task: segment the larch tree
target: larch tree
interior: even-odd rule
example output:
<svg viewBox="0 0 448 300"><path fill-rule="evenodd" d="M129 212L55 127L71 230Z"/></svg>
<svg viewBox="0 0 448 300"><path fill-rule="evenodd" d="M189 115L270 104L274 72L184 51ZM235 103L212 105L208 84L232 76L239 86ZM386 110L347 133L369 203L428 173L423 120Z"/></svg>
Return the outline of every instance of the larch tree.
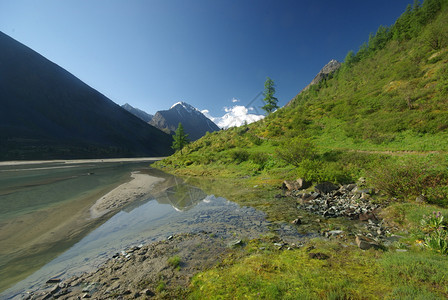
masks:
<svg viewBox="0 0 448 300"><path fill-rule="evenodd" d="M180 151L189 143L188 136L189 135L184 132L183 124L179 123L174 135L173 138L172 148L176 151Z"/></svg>
<svg viewBox="0 0 448 300"><path fill-rule="evenodd" d="M274 98L275 90L275 86L274 81L270 78L268 76L265 82L264 87L265 88L263 93L264 97L263 101L266 103L262 108L266 113L267 115L279 108L277 104L278 100L275 96Z"/></svg>

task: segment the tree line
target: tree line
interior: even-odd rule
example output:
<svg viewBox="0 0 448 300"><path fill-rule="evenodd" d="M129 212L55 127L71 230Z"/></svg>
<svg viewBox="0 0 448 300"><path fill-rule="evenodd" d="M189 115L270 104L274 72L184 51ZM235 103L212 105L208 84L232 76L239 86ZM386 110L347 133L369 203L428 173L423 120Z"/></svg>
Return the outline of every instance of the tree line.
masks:
<svg viewBox="0 0 448 300"><path fill-rule="evenodd" d="M448 0L425 0L422 4L418 0L414 0L413 5L409 4L404 12L396 21L392 26L380 26L375 34L370 34L368 42L363 43L356 54L351 49L346 56L344 61L347 67L363 59L384 48L389 41L394 40L400 41L409 40L418 36L426 25L435 19L444 6L448 5ZM437 37L436 41L432 41L432 47L436 49L441 47L439 40L442 37Z"/></svg>

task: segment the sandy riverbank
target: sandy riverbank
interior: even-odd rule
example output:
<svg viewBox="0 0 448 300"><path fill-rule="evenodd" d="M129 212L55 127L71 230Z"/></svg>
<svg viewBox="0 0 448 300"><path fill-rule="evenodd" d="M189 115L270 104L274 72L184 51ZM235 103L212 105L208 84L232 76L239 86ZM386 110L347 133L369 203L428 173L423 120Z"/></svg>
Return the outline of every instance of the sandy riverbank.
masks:
<svg viewBox="0 0 448 300"><path fill-rule="evenodd" d="M56 160L22 161L0 161L0 166L28 165L34 164L57 163L72 164L95 163L100 163L105 162L103 163L124 162L152 162L160 160L165 157L145 157L143 158L122 158L100 159L87 159L65 160Z"/></svg>
<svg viewBox="0 0 448 300"><path fill-rule="evenodd" d="M131 202L147 197L155 185L165 180L162 178L151 176L147 174L142 174L138 172L132 172L131 176L132 180L117 187L96 201L96 202L90 209L90 215L92 219L100 217L109 212L120 208Z"/></svg>
<svg viewBox="0 0 448 300"><path fill-rule="evenodd" d="M53 206L0 223L0 238L2 242L0 246L0 261L2 265L0 269L0 278L7 278L0 283L0 291L13 283L25 278L51 259L51 255L58 254L65 250L67 246L78 241L89 232L98 226L106 220L106 216L110 216L132 202L151 197L151 190L156 184L165 180L164 178L132 172L126 182L120 182L114 185L101 186L96 189L80 195L80 197L56 206Z"/></svg>

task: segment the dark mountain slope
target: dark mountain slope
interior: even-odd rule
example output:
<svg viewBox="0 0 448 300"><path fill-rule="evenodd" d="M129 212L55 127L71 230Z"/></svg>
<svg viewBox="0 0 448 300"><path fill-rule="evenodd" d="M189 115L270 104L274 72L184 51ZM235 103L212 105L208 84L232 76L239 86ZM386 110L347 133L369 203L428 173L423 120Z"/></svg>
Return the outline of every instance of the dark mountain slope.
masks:
<svg viewBox="0 0 448 300"><path fill-rule="evenodd" d="M121 107L139 118L145 122L149 122L154 116L145 112L145 111L139 109L134 107L127 103L121 106Z"/></svg>
<svg viewBox="0 0 448 300"><path fill-rule="evenodd" d="M27 47L0 32L0 160L23 159L75 158L104 157L160 156L170 153L171 137L142 121L123 109L100 93L87 85L68 72Z"/></svg>
<svg viewBox="0 0 448 300"><path fill-rule="evenodd" d="M172 106L169 110L158 111L149 123L154 126L172 135L177 128L179 123L183 125L185 132L189 134L189 140L196 140L203 136L208 132L220 131L220 128L198 110L192 106L184 102L178 102Z"/></svg>

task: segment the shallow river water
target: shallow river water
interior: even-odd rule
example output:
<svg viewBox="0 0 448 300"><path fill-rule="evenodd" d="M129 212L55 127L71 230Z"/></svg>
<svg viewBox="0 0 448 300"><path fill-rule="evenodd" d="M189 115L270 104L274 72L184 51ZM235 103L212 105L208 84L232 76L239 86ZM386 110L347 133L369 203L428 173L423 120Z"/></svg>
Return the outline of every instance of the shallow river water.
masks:
<svg viewBox="0 0 448 300"><path fill-rule="evenodd" d="M49 255L34 256L33 251L25 251L22 256L30 252L30 257L23 257L17 260L7 261L8 251L3 250L3 264L8 266L7 270L18 272L24 271L26 275L12 282L7 290L3 291L0 298L10 298L21 292L37 288L52 277L67 278L73 275L92 270L116 253L130 247L165 239L176 233L196 232L207 231L226 239L256 238L269 231L269 223L265 219L265 214L252 208L240 206L224 198L208 195L198 188L184 182L180 179L150 168L144 164L126 164L94 166L70 166L66 168L46 169L37 170L37 166L32 167L36 170L0 171L0 181L3 193L0 197L5 197L11 201L13 195L33 194L37 197L38 192L32 190L37 188L42 198L48 193L54 194L56 187L63 189L76 182L77 189L61 192L62 195L51 200L40 200L28 207L25 200L21 199L17 203L9 205L10 210L2 213L0 220L5 224L28 214L35 214L40 211L51 210L58 211L66 209L69 203L79 201L80 195L91 194L95 195L100 186L110 189L128 179L131 171L139 170L150 175L165 178L164 185L155 189L153 194L141 201L129 205L114 215L100 223L91 224L89 228L68 242L64 240L57 250L51 248L41 251L50 251ZM7 187L2 185L9 180L4 175L9 172L18 172L13 174L22 183L14 185L10 183ZM37 184L26 184L26 175ZM13 274L5 272L1 275L4 279ZM84 178L96 178L93 184ZM40 260L39 263L32 263L34 259ZM29 271L25 262L30 262ZM24 177L18 176L23 171ZM91 205L92 201L86 204ZM113 178L108 178L108 174Z"/></svg>

